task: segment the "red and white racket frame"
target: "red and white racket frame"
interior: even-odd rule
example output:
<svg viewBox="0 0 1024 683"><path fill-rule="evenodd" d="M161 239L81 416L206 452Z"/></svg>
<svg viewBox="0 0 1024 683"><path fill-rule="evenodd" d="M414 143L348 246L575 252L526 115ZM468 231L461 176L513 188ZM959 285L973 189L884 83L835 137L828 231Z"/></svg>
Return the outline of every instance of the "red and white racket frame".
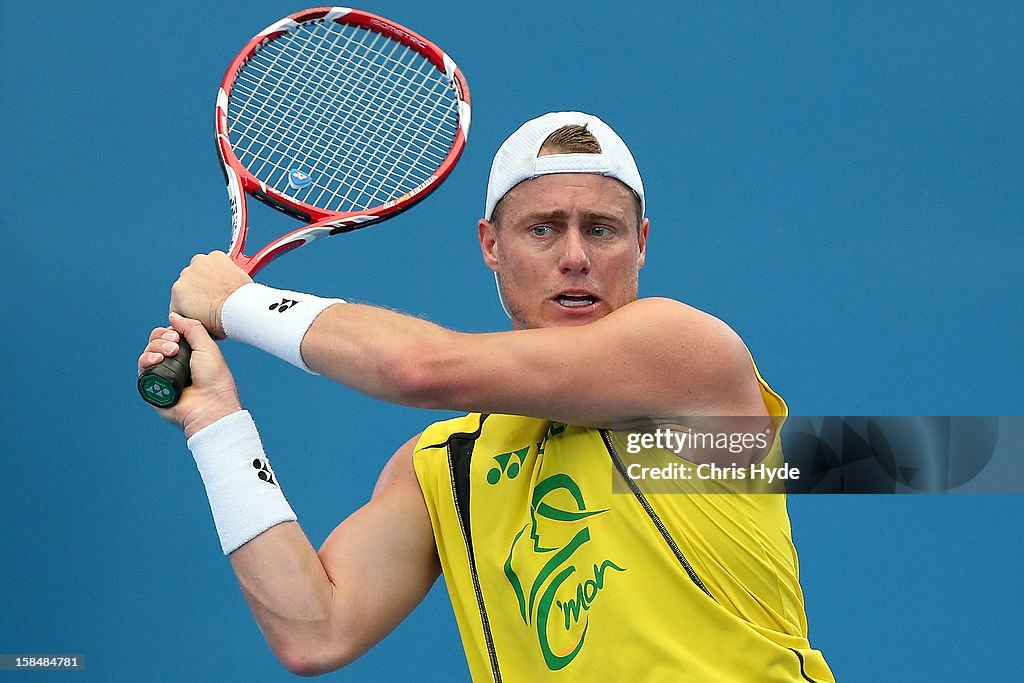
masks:
<svg viewBox="0 0 1024 683"><path fill-rule="evenodd" d="M411 207L430 193L449 175L464 149L471 121L470 95L464 76L453 60L440 48L416 33L396 23L371 13L344 7L319 7L300 11L276 22L252 38L227 69L218 94L215 119L216 141L230 200L232 219L232 235L228 256L249 274L254 274L278 256L320 238L356 229L392 216ZM331 212L306 204L263 183L242 166L230 145L227 111L229 95L237 75L248 60L265 44L305 23L318 20L360 25L383 34L400 42L423 55L449 78L458 101L458 124L453 146L437 171L409 192L365 212ZM248 227L245 193L253 194L274 208L308 223L305 227L290 232L270 242L251 257L244 254Z"/></svg>

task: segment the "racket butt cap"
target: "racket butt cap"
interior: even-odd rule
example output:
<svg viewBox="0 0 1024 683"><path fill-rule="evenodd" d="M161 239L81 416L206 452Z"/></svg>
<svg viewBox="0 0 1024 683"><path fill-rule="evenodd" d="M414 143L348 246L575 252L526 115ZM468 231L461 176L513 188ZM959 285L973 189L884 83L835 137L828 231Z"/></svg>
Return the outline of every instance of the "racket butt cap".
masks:
<svg viewBox="0 0 1024 683"><path fill-rule="evenodd" d="M167 357L159 364L145 370L138 378L137 387L140 394L146 402L159 408L169 408L176 404L184 390L191 385L190 360L191 348L183 338L179 343L179 351L175 356Z"/></svg>

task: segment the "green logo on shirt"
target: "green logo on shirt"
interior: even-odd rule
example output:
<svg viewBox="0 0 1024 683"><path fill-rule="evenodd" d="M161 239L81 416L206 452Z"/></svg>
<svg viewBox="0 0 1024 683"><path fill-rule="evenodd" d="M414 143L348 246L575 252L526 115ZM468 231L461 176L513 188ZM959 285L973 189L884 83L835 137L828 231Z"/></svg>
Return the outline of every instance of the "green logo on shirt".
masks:
<svg viewBox="0 0 1024 683"><path fill-rule="evenodd" d="M609 510L588 510L579 486L568 474L554 474L539 482L533 490L530 510L531 522L523 527L513 539L504 567L504 574L515 594L523 623L536 628L539 646L549 670L560 670L573 661L583 647L589 625L588 612L605 586L608 570L627 571L608 559L595 563L588 569L577 569L577 552L591 540L590 520ZM497 457L508 456L501 470L514 478L507 461L520 450ZM522 580L529 575L535 576L527 591ZM528 530L530 542L521 541ZM492 482L489 472L488 481L495 485L501 473ZM519 463L526 456L524 448Z"/></svg>
<svg viewBox="0 0 1024 683"><path fill-rule="evenodd" d="M515 479L518 474L530 448L528 445L518 450L504 453L492 457L499 464L487 472L487 480L490 485L497 485L504 474L510 479Z"/></svg>

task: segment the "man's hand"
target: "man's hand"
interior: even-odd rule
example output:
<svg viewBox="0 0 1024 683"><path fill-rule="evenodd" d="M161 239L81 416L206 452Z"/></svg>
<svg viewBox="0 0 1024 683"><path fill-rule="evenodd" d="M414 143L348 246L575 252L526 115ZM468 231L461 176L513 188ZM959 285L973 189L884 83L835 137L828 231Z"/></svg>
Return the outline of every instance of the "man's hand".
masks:
<svg viewBox="0 0 1024 683"><path fill-rule="evenodd" d="M215 251L208 254L200 254L193 257L189 266L182 270L178 280L173 284L171 292L170 311L198 321L217 339L223 339L225 335L221 321L221 313L224 303L228 296L241 286L249 283L253 280L223 252Z"/></svg>
<svg viewBox="0 0 1024 683"><path fill-rule="evenodd" d="M177 355L179 338L184 337L192 347L191 365L192 385L186 388L177 404L169 409L156 409L160 416L182 428L187 439L206 426L227 415L242 410L234 380L218 347L198 320L184 318L172 312L169 318L172 327L157 327L151 332L148 345L137 361L139 373L163 361L164 357Z"/></svg>

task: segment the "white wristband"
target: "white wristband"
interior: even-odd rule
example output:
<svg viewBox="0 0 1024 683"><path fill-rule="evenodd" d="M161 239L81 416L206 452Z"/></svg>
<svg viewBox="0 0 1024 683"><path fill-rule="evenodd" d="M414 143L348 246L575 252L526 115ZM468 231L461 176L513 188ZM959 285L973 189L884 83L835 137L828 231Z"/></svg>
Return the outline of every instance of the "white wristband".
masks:
<svg viewBox="0 0 1024 683"><path fill-rule="evenodd" d="M228 554L273 526L286 521L296 521L296 516L283 495L274 473L267 460L255 425L248 411L243 410L224 417L201 430L188 439L187 444L195 460L206 489L218 534L224 554Z"/></svg>
<svg viewBox="0 0 1024 683"><path fill-rule="evenodd" d="M221 317L222 328L228 338L250 344L282 359L312 374L316 374L304 362L301 355L301 345L303 338L315 319L327 308L337 303L346 303L341 299L327 299L308 294L276 289L257 283L248 283L234 291L224 302Z"/></svg>

